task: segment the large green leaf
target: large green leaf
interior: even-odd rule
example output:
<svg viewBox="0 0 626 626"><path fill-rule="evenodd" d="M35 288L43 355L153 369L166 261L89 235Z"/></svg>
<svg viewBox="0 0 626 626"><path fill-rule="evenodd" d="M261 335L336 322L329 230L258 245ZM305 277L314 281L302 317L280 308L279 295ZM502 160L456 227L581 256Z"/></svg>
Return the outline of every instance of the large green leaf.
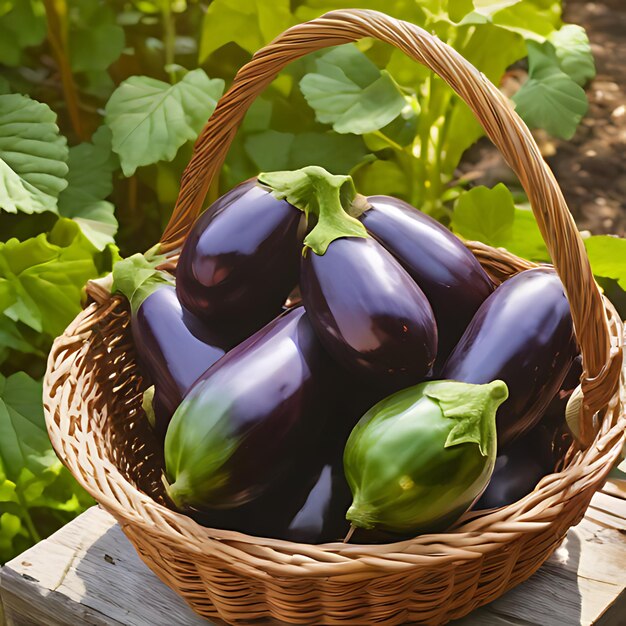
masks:
<svg viewBox="0 0 626 626"><path fill-rule="evenodd" d="M331 125L337 133L363 134L379 130L395 119L408 104L406 99L388 72L379 70L368 58L353 45L346 45L331 50L315 60L316 72L306 74L300 82L300 88L308 103L315 110L317 121Z"/></svg>
<svg viewBox="0 0 626 626"><path fill-rule="evenodd" d="M548 40L554 47L561 70L577 83L582 86L595 76L595 64L586 32L580 25L566 24L549 36Z"/></svg>
<svg viewBox="0 0 626 626"><path fill-rule="evenodd" d="M554 47L548 42L541 44L534 42L528 42L529 62L529 79L514 96L517 112L531 128L543 128L555 137L569 139L573 136L580 121L588 109L588 102L584 91L576 82L560 69Z"/></svg>
<svg viewBox="0 0 626 626"><path fill-rule="evenodd" d="M26 96L15 94L0 95L0 210L15 213L19 211L27 213L38 213L46 211L57 212L57 199L59 194L66 186L67 165L68 151L65 138L60 135L56 120L56 114L45 104L34 101Z"/></svg>
<svg viewBox="0 0 626 626"><path fill-rule="evenodd" d="M0 63L12 66L20 64L22 50L27 47L39 45L46 38L46 24L45 11L41 0L4 0L0 5Z"/></svg>
<svg viewBox="0 0 626 626"><path fill-rule="evenodd" d="M54 456L45 427L42 402L42 385L21 372L7 378L0 374L0 457L6 474L9 479L16 481L23 468L27 467L33 471L39 471L43 456L44 462L49 461L50 455Z"/></svg>
<svg viewBox="0 0 626 626"><path fill-rule="evenodd" d="M71 218L79 224L84 234L100 251L108 244L113 242L118 225L115 217L113 204L105 200L113 190L112 174L118 166L118 161L111 149L111 134L108 127L102 126L94 135L91 143L87 142L70 148L68 161L69 169L67 178L68 186L59 196L59 212L62 216Z"/></svg>
<svg viewBox="0 0 626 626"><path fill-rule="evenodd" d="M98 0L72 0L70 4L69 17L69 39L71 67L74 72L105 70L118 58L124 49L125 41L124 30L116 24L115 14L112 8Z"/></svg>
<svg viewBox="0 0 626 626"><path fill-rule="evenodd" d="M297 169L310 165L318 165L336 174L345 174L365 158L367 152L361 138L353 136L343 136L331 133L285 133L272 130L268 130L249 135L244 142L246 152L260 171L271 171L289 169Z"/></svg>
<svg viewBox="0 0 626 626"><path fill-rule="evenodd" d="M77 224L69 219L60 218L48 236L44 234L21 242L14 238L0 245L0 311L15 321L20 321L38 332L43 332L53 337L61 333L67 325L80 310L84 285L89 279L97 277L100 273L95 256L96 251L81 233Z"/></svg>
<svg viewBox="0 0 626 626"><path fill-rule="evenodd" d="M248 0L244 3L239 0L213 0L206 12L203 23L199 56L200 62L204 62L210 54L227 43L234 42L248 52L252 54L276 36L289 27L293 20L290 10L290 0Z"/></svg>
<svg viewBox="0 0 626 626"><path fill-rule="evenodd" d="M592 236L584 240L585 245L594 274L601 277L610 278L617 281L621 288L626 291L626 239L605 235Z"/></svg>
<svg viewBox="0 0 626 626"><path fill-rule="evenodd" d="M503 247L515 254L534 261L548 261L549 257L532 211L515 207L512 195L506 186L501 183L490 189L482 186L473 188L459 197L454 210L451 225L454 232L466 239L479 241L495 247Z"/></svg>
<svg viewBox="0 0 626 626"><path fill-rule="evenodd" d="M224 81L220 79L209 79L203 69L197 69L186 74L180 82L174 85L144 76L134 76L123 82L114 92L106 106L106 123L111 128L113 150L119 155L123 173L130 177L139 166L152 164L162 160L171 161L184 143L195 139L215 107L224 87Z"/></svg>

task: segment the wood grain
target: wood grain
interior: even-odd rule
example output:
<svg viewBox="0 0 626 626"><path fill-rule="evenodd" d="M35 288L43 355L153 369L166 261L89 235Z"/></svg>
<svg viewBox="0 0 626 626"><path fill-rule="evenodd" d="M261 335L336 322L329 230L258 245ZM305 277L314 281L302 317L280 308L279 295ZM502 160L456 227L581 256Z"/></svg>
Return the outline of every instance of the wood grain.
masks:
<svg viewBox="0 0 626 626"><path fill-rule="evenodd" d="M98 507L94 507L54 535L7 564L2 570L0 580L1 616L8 626L199 626L209 624L193 613L184 602L146 567L110 515ZM570 530L565 541L534 576L494 602L455 622L455 626L624 626L626 622L626 505L624 482L611 481L593 500L587 515L580 524ZM605 515L601 524L595 521L599 514Z"/></svg>

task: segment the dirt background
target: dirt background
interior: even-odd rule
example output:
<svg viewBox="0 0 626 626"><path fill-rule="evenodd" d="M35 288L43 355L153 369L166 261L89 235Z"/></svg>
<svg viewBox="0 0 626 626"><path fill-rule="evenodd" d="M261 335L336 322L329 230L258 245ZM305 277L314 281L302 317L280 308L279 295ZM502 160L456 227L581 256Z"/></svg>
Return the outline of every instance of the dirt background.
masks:
<svg viewBox="0 0 626 626"><path fill-rule="evenodd" d="M588 230L595 234L611 233L626 237L626 0L606 0L591 2L580 0L564 0L564 21L584 26L588 34L596 64L596 78L586 86L590 107L573 139L566 141L554 140L541 131L534 133L544 156L556 175L571 210L581 230ZM485 138L469 151L459 167L463 177L476 183L491 186L501 181L515 185L517 180L493 145ZM501 88L511 96L528 74L522 64L508 73Z"/></svg>

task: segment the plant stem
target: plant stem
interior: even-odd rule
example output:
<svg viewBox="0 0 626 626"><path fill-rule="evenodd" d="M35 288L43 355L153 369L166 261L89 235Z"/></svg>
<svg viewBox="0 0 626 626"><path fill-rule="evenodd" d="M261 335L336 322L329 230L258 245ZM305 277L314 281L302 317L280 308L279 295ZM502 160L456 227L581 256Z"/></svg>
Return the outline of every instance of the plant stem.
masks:
<svg viewBox="0 0 626 626"><path fill-rule="evenodd" d="M68 113L73 130L80 141L84 141L88 139L83 128L79 110L79 99L69 60L67 36L67 25L66 21L67 7L65 2L55 2L55 0L43 0L47 19L47 36L60 73L63 91ZM63 15L56 9L61 9Z"/></svg>
<svg viewBox="0 0 626 626"><path fill-rule="evenodd" d="M175 40L176 34L174 17L171 10L171 0L161 0L163 25L163 34L166 66L171 66L175 63ZM175 72L169 67L167 71L171 82L174 83L176 80Z"/></svg>
<svg viewBox="0 0 626 626"><path fill-rule="evenodd" d="M15 490L15 494L20 505L23 511L23 518L27 529L34 543L41 541L41 537L38 532L31 517L27 507L27 504L19 490Z"/></svg>

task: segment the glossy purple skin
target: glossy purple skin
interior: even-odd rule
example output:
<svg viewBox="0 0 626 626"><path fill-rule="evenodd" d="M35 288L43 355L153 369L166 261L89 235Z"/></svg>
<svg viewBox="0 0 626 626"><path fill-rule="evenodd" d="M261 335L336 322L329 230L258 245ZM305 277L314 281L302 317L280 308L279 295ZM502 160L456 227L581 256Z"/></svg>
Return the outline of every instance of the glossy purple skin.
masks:
<svg viewBox="0 0 626 626"><path fill-rule="evenodd" d="M155 429L159 440L163 441L169 420L181 401L198 377L226 353L218 337L208 331L205 325L181 306L173 286L164 285L147 297L140 306L131 323L133 338L141 370L148 381L155 386L155 395L153 405L155 413Z"/></svg>
<svg viewBox="0 0 626 626"><path fill-rule="evenodd" d="M557 274L551 268L534 268L523 272L503 282L481 306L440 372L439 378L478 384L487 383L499 378L507 384L510 397L499 407L496 417L499 449L531 429L541 418L549 404L559 389L577 353L569 305Z"/></svg>
<svg viewBox="0 0 626 626"><path fill-rule="evenodd" d="M282 305L298 280L299 263L305 226L303 213L283 200L277 200L269 192L251 180L240 184L216 201L198 218L183 246L176 273L178 298L186 308L200 318L229 334L236 343L257 330L280 313Z"/></svg>
<svg viewBox="0 0 626 626"><path fill-rule="evenodd" d="M366 199L372 207L363 213L360 218L369 233L391 252L422 290L431 304L438 327L438 363L442 364L458 341L483 301L492 293L494 286L476 258L451 232L434 219L401 200L387 196L371 196Z"/></svg>
<svg viewBox="0 0 626 626"><path fill-rule="evenodd" d="M302 259L300 285L303 301L313 326L324 346L339 364L354 374L390 383L392 391L422 379L429 372L436 356L437 346L437 330L431 307L422 291L389 252L372 238L341 238L332 242L324 255L320 256L310 250Z"/></svg>
<svg viewBox="0 0 626 626"><path fill-rule="evenodd" d="M499 508L514 503L533 491L540 479L554 471L558 458L557 452L553 447L554 433L542 423L507 446L497 457L495 467L489 483L479 500L472 508L476 510Z"/></svg>
<svg viewBox="0 0 626 626"><path fill-rule="evenodd" d="M350 527L345 515L353 499L343 471L343 449L349 432L342 432L332 414L317 444L310 445L302 457L269 488L267 492L251 502L229 510L194 510L190 513L198 522L206 526L235 530L253 535L311 544L342 540L346 535Z"/></svg>
<svg viewBox="0 0 626 626"><path fill-rule="evenodd" d="M212 501L204 503L207 507L230 508L252 500L271 487L275 479L317 442L326 422L330 399L326 393L332 365L315 334L303 307L297 307L284 313L233 349L222 359L200 377L186 399L200 408L218 396L229 407L224 415L228 441L236 442L236 450L225 463L223 473L228 475L227 484L215 488Z"/></svg>

